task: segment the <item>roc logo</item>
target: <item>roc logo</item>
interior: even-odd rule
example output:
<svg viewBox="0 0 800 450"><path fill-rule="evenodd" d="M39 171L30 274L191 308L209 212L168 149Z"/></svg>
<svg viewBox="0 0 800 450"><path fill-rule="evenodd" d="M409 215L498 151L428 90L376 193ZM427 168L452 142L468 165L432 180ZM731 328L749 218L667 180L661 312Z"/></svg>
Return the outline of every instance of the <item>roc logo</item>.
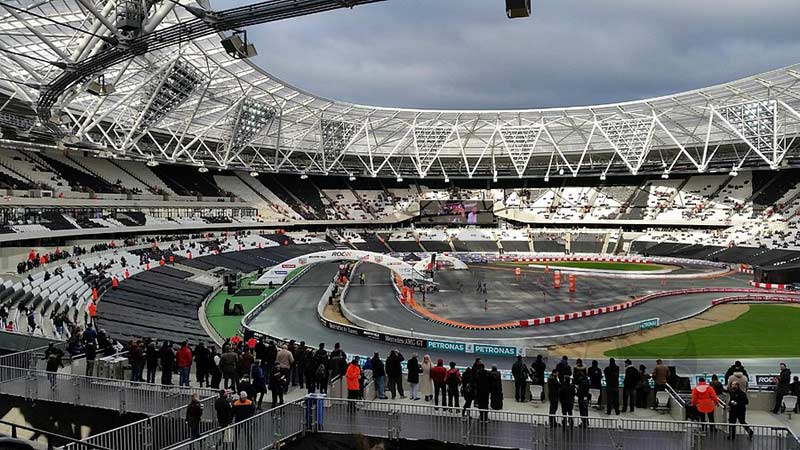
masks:
<svg viewBox="0 0 800 450"><path fill-rule="evenodd" d="M353 257L351 252L343 251L332 251L330 254L331 257L349 258Z"/></svg>

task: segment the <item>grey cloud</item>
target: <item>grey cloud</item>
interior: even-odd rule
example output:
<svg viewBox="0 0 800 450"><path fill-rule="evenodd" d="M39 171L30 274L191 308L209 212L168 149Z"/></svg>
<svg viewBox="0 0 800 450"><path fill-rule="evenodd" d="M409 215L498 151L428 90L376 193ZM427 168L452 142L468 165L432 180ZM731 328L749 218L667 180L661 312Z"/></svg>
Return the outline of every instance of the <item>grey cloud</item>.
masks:
<svg viewBox="0 0 800 450"><path fill-rule="evenodd" d="M795 32L800 15L796 0L534 0L535 17L528 20L506 20L502 0L391 0L387 2L253 27L249 35L260 51L256 63L290 83L321 96L360 103L387 106L467 109L566 106L631 100L699 88L799 62L800 36Z"/></svg>

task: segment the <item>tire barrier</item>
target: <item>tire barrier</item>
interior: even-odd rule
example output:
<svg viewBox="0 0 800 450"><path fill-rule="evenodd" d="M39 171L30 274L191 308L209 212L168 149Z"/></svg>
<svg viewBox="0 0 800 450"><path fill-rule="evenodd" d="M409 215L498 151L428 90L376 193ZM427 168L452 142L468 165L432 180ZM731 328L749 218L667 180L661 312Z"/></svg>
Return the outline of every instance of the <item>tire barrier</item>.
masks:
<svg viewBox="0 0 800 450"><path fill-rule="evenodd" d="M758 288L772 290L784 290L788 289L790 285L786 284L765 283L750 281L750 285Z"/></svg>

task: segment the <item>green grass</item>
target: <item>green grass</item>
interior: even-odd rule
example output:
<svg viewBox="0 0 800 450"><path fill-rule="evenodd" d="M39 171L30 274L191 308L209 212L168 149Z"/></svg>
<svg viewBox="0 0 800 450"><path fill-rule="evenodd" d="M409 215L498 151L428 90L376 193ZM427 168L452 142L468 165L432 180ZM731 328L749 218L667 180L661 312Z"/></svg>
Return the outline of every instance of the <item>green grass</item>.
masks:
<svg viewBox="0 0 800 450"><path fill-rule="evenodd" d="M549 262L501 262L497 264L516 266L526 266L530 264L545 265L551 267L592 269L601 270L632 271L654 271L669 268L666 266L657 264L639 263L617 262L591 261L553 261Z"/></svg>
<svg viewBox="0 0 800 450"><path fill-rule="evenodd" d="M227 316L223 315L225 299L231 297L232 304L241 303L246 314L256 306L268 295L272 293L275 289L264 288L259 296L229 296L226 289L221 290L207 303L205 313L210 324L221 337L226 338L237 335L242 316ZM240 288L256 289L259 286L253 286L250 284L259 277L255 275L249 277L243 278L240 283ZM289 273L286 282L295 277L300 272L301 268L298 268Z"/></svg>
<svg viewBox="0 0 800 450"><path fill-rule="evenodd" d="M748 311L735 320L606 352L606 356L638 358L747 358L770 357L800 357L800 348L797 344L797 331L800 327L800 308L777 305L751 305Z"/></svg>

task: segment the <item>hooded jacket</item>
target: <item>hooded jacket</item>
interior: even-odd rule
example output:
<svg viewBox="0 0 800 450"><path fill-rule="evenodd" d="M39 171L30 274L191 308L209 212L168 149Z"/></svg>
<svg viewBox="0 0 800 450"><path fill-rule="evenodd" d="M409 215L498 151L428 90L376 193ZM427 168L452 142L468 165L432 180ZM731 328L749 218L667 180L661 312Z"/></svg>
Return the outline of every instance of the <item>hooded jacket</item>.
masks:
<svg viewBox="0 0 800 450"><path fill-rule="evenodd" d="M698 384L692 391L692 397L691 404L696 407L698 412L703 413L708 413L713 412L716 406L718 397L713 388L704 381Z"/></svg>

